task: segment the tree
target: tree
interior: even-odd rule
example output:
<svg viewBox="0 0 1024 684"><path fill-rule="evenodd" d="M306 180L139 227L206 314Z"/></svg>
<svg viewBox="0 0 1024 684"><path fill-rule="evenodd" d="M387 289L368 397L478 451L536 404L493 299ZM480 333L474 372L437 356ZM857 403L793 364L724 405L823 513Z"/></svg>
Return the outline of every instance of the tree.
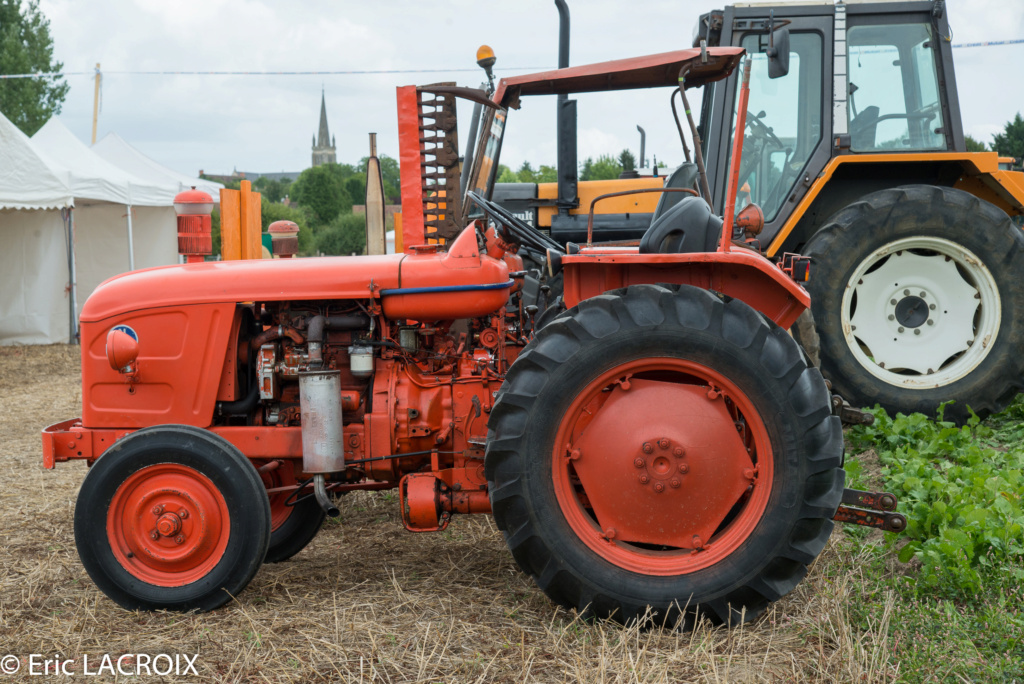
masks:
<svg viewBox="0 0 1024 684"><path fill-rule="evenodd" d="M287 206L278 202L269 200L265 194L261 199L261 210L262 232L267 232L270 224L276 221L285 220L293 221L299 226L298 241L298 253L304 256L316 254L316 240L305 211L299 208Z"/></svg>
<svg viewBox="0 0 1024 684"><path fill-rule="evenodd" d="M623 171L634 171L636 168L636 157L627 149L623 149L618 158L619 163Z"/></svg>
<svg viewBox="0 0 1024 684"><path fill-rule="evenodd" d="M516 174L518 178L519 182L528 183L536 183L536 173L528 161L524 161Z"/></svg>
<svg viewBox="0 0 1024 684"><path fill-rule="evenodd" d="M53 60L53 41L50 35L48 19L39 11L38 0L0 0L0 74L44 73L59 74L64 64ZM50 118L58 113L70 87L62 77L54 76L43 78L0 79L0 110L27 135L32 136Z"/></svg>
<svg viewBox="0 0 1024 684"><path fill-rule="evenodd" d="M291 186L291 199L311 212L311 218L314 226L322 226L330 223L340 214L350 212L353 204L344 183L355 171L351 165L325 164L304 170Z"/></svg>
<svg viewBox="0 0 1024 684"><path fill-rule="evenodd" d="M536 182L541 183L557 182L557 168L547 165L541 165L536 175Z"/></svg>
<svg viewBox="0 0 1024 684"><path fill-rule="evenodd" d="M499 164L497 171L497 176L496 183L515 183L519 182L518 175L505 165Z"/></svg>
<svg viewBox="0 0 1024 684"><path fill-rule="evenodd" d="M585 161L579 177L580 181L602 180L617 179L622 172L622 166L613 158L609 155L601 155L596 161L588 157Z"/></svg>
<svg viewBox="0 0 1024 684"><path fill-rule="evenodd" d="M1020 113L1017 113L1013 121L1009 122L1005 125L1004 132L993 136L993 142L990 149L998 152L1001 156L1008 156L1017 158L1024 157L1024 119Z"/></svg>
<svg viewBox="0 0 1024 684"><path fill-rule="evenodd" d="M261 193L262 196L272 203L279 203L288 193L290 183L291 179L286 177L280 180L270 180L265 176L261 176L252 184L254 189Z"/></svg>
<svg viewBox="0 0 1024 684"><path fill-rule="evenodd" d="M985 152L987 149L984 143L980 142L969 135L965 135L966 150L969 152Z"/></svg>
<svg viewBox="0 0 1024 684"><path fill-rule="evenodd" d="M355 214L347 213L337 216L327 227L321 228L316 237L317 249L325 255L340 255L361 254L365 251L366 231L366 219L365 214Z"/></svg>

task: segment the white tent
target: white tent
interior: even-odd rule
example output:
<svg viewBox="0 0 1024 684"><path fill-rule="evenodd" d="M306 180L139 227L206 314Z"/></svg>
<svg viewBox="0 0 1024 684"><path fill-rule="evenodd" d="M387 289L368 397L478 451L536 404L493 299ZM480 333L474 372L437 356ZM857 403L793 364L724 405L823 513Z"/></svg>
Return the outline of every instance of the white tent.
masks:
<svg viewBox="0 0 1024 684"><path fill-rule="evenodd" d="M111 132L91 147L92 151L107 161L125 171L150 182L169 185L177 184L179 190L187 190L192 187L210 194L215 203L219 203L219 192L224 186L220 183L187 176L162 165L147 156L128 143L116 133Z"/></svg>
<svg viewBox="0 0 1024 684"><path fill-rule="evenodd" d="M4 288L0 300L0 344L66 342L71 336L70 296L69 241L71 233L71 208L74 204L72 193L60 176L35 150L28 138L0 112L0 284Z"/></svg>
<svg viewBox="0 0 1024 684"><path fill-rule="evenodd" d="M124 171L95 154L56 118L51 118L30 140L52 167L57 168L75 199L74 224L77 273L77 309L79 313L89 294L102 282L112 276L129 270L178 263L176 216L172 202L179 189L177 183L154 183Z"/></svg>

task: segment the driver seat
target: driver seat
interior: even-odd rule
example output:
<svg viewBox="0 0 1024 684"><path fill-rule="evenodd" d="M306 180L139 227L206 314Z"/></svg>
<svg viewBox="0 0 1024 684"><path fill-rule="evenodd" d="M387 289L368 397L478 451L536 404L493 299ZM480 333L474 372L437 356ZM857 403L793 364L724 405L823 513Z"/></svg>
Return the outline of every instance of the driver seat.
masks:
<svg viewBox="0 0 1024 684"><path fill-rule="evenodd" d="M665 193L678 195L682 198L672 207L655 219L640 241L639 252L643 254L712 252L716 251L724 220L712 212L710 207L702 198L681 193Z"/></svg>
<svg viewBox="0 0 1024 684"><path fill-rule="evenodd" d="M698 170L697 165L692 162L684 162L671 173L665 183L664 188L685 188L696 189ZM681 199L685 197L687 193L666 192L661 194L652 217L652 225L666 212L677 204Z"/></svg>

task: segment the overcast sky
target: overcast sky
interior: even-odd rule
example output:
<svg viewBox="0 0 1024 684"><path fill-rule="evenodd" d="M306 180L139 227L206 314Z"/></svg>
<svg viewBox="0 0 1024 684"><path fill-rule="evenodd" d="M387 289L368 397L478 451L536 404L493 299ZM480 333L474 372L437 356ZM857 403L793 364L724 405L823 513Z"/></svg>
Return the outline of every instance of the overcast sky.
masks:
<svg viewBox="0 0 1024 684"><path fill-rule="evenodd" d="M112 130L156 160L181 172L296 171L309 167L311 139L318 126L321 86L325 89L329 123L340 162L354 162L368 153L367 132L378 132L379 151L397 157L395 86L446 81L478 86L483 71L428 74L261 76L129 75L116 71L237 71L431 69L475 68L475 49L483 42L495 49L497 76L525 73L512 67L550 68L557 64L558 15L552 0L327 1L213 0L106 0L102 3L73 0L41 0L40 7L50 20L56 55L67 71L90 71L98 61L104 73L98 139ZM571 65L576 65L688 47L699 14L727 3L708 0L569 0L572 17ZM652 93L580 96L579 110L579 159L639 147L638 123L648 131L647 154L676 165L682 157L665 90ZM1018 66L1024 62L1024 45L958 49L954 51L965 132L987 143L1024 105ZM1024 1L947 0L954 43L1024 38ZM502 162L515 168L526 158L534 164L555 164L554 98L533 98L511 116ZM87 144L91 133L93 78L87 75L67 77L71 87L60 118Z"/></svg>

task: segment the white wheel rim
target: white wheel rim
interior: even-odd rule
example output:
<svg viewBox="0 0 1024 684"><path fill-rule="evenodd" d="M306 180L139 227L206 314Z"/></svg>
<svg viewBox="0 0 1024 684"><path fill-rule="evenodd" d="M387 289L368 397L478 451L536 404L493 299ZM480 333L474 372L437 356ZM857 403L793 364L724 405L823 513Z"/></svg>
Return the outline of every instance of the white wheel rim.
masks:
<svg viewBox="0 0 1024 684"><path fill-rule="evenodd" d="M928 389L948 385L972 372L988 356L999 329L1001 305L998 288L990 271L975 254L958 244L941 238L920 236L894 241L876 250L860 264L847 284L843 295L841 320L845 339L855 358L871 374L889 384L908 389Z"/></svg>

